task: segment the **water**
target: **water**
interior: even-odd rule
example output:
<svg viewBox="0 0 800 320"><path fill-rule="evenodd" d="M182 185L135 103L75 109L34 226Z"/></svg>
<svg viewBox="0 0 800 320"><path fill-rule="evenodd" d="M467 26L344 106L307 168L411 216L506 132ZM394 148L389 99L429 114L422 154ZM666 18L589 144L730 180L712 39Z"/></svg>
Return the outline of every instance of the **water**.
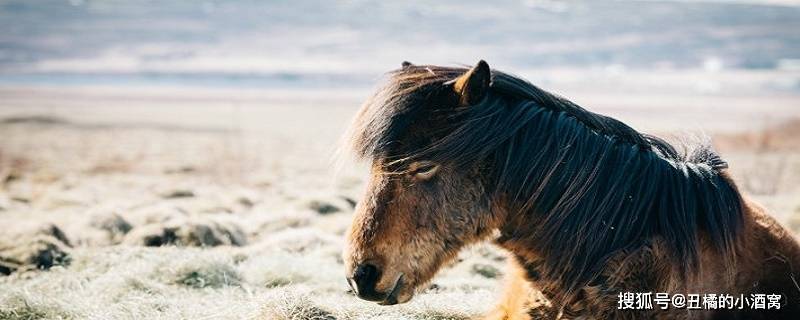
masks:
<svg viewBox="0 0 800 320"><path fill-rule="evenodd" d="M91 84L118 85L177 85L227 87L358 87L371 85L385 71L399 67L401 61L437 64L470 64L485 58L493 67L536 75L536 70L593 69L611 72L634 70L773 70L796 66L800 53L800 6L787 1L713 2L684 1L664 2L610 2L499 1L487 7L484 1L448 1L404 3L372 0L356 1L90 1L43 1L15 0L0 3L0 85L37 84L58 85ZM788 88L795 91L800 85L790 79ZM549 76L541 72L542 82Z"/></svg>

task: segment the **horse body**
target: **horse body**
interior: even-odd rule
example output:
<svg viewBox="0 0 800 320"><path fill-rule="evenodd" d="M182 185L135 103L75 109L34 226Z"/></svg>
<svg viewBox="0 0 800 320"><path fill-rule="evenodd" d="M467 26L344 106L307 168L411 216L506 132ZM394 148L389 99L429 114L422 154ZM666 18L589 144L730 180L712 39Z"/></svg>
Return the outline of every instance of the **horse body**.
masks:
<svg viewBox="0 0 800 320"><path fill-rule="evenodd" d="M706 240L701 240L701 268L691 281L676 272L669 261L668 245L657 239L631 251L619 252L608 261L599 278L603 280L581 288L578 295L572 300L558 303L544 302L538 290L543 290L545 297L558 297L563 286L555 280L543 278L536 268L536 261L540 259L539 254L527 249L532 247L509 239L497 244L515 254L516 259L510 261L506 284L507 289L497 307L485 319L568 319L572 318L589 319L796 319L800 313L800 289L794 275L794 266L800 265L800 250L794 237L752 200L746 200L742 245L736 252L738 259L734 276L729 276L729 267ZM619 310L618 292L658 292L687 294L694 293L729 294L733 296L756 294L782 294L782 310L745 310L692 310L671 308L664 311L654 304L651 310Z"/></svg>
<svg viewBox="0 0 800 320"><path fill-rule="evenodd" d="M800 290L792 270L800 263L800 248L795 238L753 202L742 197L727 172L727 164L707 145L682 153L663 140L640 133L614 119L595 114L513 76L491 71L484 61L471 69L403 64L403 68L393 74L387 86L378 91L359 112L349 135L356 154L372 161L372 174L365 198L358 204L344 256L349 283L361 298L386 304L409 302L418 288L431 279L440 267L454 258L462 247L501 234L492 241L512 254L507 290L502 301L487 319L563 318L604 319L658 319L800 318ZM618 310L619 292L686 294L782 294L781 310L695 310L678 309Z"/></svg>

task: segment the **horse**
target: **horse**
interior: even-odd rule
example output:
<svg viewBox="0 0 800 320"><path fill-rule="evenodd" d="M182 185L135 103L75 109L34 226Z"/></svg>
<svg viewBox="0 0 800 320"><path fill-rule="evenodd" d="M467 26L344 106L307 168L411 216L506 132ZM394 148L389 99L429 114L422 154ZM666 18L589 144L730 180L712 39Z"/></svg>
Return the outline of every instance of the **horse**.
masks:
<svg viewBox="0 0 800 320"><path fill-rule="evenodd" d="M462 248L487 239L509 253L505 290L498 305L484 316L493 319L800 319L800 290L793 270L800 265L800 246L794 235L738 190L726 164L708 143L675 146L655 136L644 134L615 119L589 111L568 100L541 89L520 78L490 68L484 60L469 68L403 63L361 107L344 137L349 151L370 164L370 174L364 197L358 204L347 232L343 258L347 280L357 297L384 305L408 302L445 265L452 262ZM758 295L770 297L770 309L710 304L699 310L689 305L660 305L625 308L622 298L626 293L672 297L697 295L738 298L750 305Z"/></svg>

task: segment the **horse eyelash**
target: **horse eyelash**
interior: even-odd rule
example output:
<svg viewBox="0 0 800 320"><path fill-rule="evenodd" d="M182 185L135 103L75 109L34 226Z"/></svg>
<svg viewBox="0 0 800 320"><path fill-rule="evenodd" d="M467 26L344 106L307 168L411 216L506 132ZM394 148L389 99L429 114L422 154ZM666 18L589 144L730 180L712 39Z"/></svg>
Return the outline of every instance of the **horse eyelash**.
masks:
<svg viewBox="0 0 800 320"><path fill-rule="evenodd" d="M413 170L409 169L408 172L411 174L416 174L420 173L427 172L434 169L437 165L432 163L431 164L427 164L427 165L416 168Z"/></svg>

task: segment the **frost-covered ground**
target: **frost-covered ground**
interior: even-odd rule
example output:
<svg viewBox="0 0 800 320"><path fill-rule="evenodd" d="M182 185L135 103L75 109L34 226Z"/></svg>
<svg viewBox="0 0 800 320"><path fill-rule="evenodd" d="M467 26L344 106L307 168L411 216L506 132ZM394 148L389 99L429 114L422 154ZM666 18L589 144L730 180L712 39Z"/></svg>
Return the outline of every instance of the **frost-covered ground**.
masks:
<svg viewBox="0 0 800 320"><path fill-rule="evenodd" d="M436 277L428 289L409 304L385 307L356 299L347 289L341 262L342 236L364 185L365 167L346 162L339 168L331 159L337 139L356 109L362 93L254 92L250 90L93 88L20 88L0 90L0 227L0 270L12 275L0 276L0 319L242 319L464 319L488 310L499 292L505 256L488 244L466 250L459 261ZM727 97L697 95L666 101L589 93L575 96L593 110L612 114L645 130L658 132L689 131L696 128L673 110L690 109L700 117L717 118L708 131L719 129L718 142L744 189L766 204L781 220L800 230L800 144L797 121L781 127L778 119L754 123L744 120L764 113L747 100L779 106L797 99L790 97L740 97L727 113L708 114L716 109L692 109L690 104L715 105L730 101ZM655 105L673 103L675 108L632 106L645 100ZM32 269L52 263L56 265L46 271Z"/></svg>
<svg viewBox="0 0 800 320"><path fill-rule="evenodd" d="M348 290L341 263L342 237L363 184L363 172L350 165L334 171L331 150L355 107L337 102L332 93L323 96L334 105L323 108L309 106L312 101L281 106L281 102L257 98L241 101L238 113L228 100L216 100L201 91L161 94L121 91L103 94L97 89L86 92L43 90L19 100L7 91L0 128L0 226L0 270L12 275L0 277L0 319L68 318L73 319L238 319L252 317L263 319L463 318L484 311L492 297L502 258L494 249L477 248L429 290L412 304L387 309L356 299ZM12 104L24 101L47 106L46 99L56 104L54 110L39 113ZM48 271L29 270L52 264L57 265ZM151 106L138 111L136 104Z"/></svg>

